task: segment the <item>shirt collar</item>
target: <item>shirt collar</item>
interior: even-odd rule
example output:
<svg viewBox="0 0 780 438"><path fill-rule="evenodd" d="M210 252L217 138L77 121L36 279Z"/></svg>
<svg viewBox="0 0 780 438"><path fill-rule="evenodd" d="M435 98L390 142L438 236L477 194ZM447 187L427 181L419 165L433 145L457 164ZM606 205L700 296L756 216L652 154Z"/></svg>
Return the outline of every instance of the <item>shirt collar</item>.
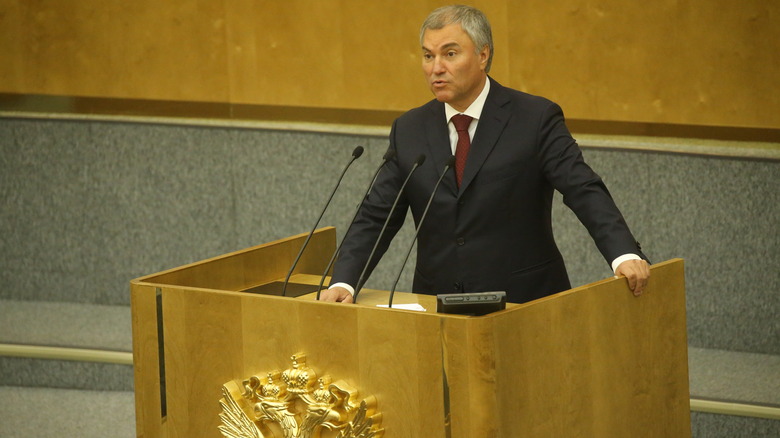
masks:
<svg viewBox="0 0 780 438"><path fill-rule="evenodd" d="M446 120L449 122L454 115L461 114L467 115L475 119L479 119L480 117L490 89L490 79L486 78L484 87L482 91L471 105L463 112L459 112L446 102L444 103Z"/></svg>

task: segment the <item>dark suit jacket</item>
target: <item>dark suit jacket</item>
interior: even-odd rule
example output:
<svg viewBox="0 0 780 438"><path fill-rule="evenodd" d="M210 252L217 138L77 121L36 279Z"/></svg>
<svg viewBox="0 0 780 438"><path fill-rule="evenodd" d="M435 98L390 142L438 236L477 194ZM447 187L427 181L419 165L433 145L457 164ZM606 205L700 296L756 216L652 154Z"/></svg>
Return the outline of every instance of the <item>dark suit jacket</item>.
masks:
<svg viewBox="0 0 780 438"><path fill-rule="evenodd" d="M551 223L551 206L554 189L562 193L564 202L587 228L608 263L621 255L629 253L641 254L637 244L601 179L584 161L579 148L566 127L560 107L551 101L504 87L491 79L491 87L473 139L460 190L456 185L454 171L445 177L419 233L413 291L428 294L503 290L510 302L525 302L568 289L570 285L562 257L554 241ZM433 188L448 158L452 155L443 103L434 100L405 114L394 122L390 137L390 148L396 149L396 156L381 172L376 184L347 236L334 271L333 281L355 285L398 191L417 157L425 153L426 161L412 175L370 267L374 267L404 220L408 207L418 223Z"/></svg>

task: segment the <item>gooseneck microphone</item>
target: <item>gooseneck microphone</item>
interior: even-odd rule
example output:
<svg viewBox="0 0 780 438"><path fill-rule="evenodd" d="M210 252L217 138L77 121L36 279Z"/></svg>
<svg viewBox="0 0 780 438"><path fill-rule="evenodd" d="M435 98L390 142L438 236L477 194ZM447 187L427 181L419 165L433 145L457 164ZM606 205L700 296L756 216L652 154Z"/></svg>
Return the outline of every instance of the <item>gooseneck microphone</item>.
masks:
<svg viewBox="0 0 780 438"><path fill-rule="evenodd" d="M414 172L425 160L426 156L422 154L417 158L402 185L399 190L397 195L393 203L381 230L364 267L363 270L355 287L355 292L353 298L353 303L357 303L357 298L364 282L367 271L372 259L395 209L399 200L403 193L405 188Z"/></svg>
<svg viewBox="0 0 780 438"><path fill-rule="evenodd" d="M449 169L453 167L455 163L455 157L454 155L449 158L445 164L444 170L435 185L420 219L407 253L404 259L396 279L391 288L389 298L388 307L392 309L392 304L395 290L418 236L420 230L429 210L438 188Z"/></svg>
<svg viewBox="0 0 780 438"><path fill-rule="evenodd" d="M354 150L351 158L342 171L340 176L314 226L306 238L286 277L283 285L282 296L286 296L286 292L290 277L301 258L303 253L325 212L328 207L346 172L353 162L363 154L364 150L363 146L357 146Z"/></svg>
<svg viewBox="0 0 780 438"><path fill-rule="evenodd" d="M378 166L364 195L358 203L357 207L348 227L345 234L345 238L348 234L359 212L364 200L370 193L377 179L379 173L386 163L395 156L395 149L388 149L388 150L383 157L382 163ZM322 275L317 292L317 299L318 301L326 278L336 259L345 240L345 239L342 239L341 243L338 245Z"/></svg>

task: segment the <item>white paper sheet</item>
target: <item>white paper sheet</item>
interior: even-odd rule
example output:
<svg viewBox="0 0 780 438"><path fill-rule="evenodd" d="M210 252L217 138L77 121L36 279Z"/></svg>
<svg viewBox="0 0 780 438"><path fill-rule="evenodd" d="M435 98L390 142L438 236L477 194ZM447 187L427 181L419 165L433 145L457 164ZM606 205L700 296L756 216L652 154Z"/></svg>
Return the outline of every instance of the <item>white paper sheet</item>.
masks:
<svg viewBox="0 0 780 438"><path fill-rule="evenodd" d="M393 304L393 309L400 309L407 310L420 311L424 312L427 310L419 304L417 303L413 303L415 304ZM377 305L377 307L383 307L387 309L388 305Z"/></svg>

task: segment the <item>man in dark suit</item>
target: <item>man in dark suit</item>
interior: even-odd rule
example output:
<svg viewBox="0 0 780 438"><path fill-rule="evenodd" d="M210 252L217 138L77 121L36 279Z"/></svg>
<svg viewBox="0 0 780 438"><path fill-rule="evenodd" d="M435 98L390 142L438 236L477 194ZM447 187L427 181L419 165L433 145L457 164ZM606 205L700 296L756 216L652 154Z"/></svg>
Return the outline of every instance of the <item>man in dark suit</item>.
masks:
<svg viewBox="0 0 780 438"><path fill-rule="evenodd" d="M525 302L568 289L570 285L563 259L553 239L551 216L552 190L562 192L564 203L573 210L589 232L616 275L625 275L634 294L640 296L649 279L649 266L600 177L588 167L567 128L560 107L549 100L507 88L488 77L493 49L490 26L482 12L467 6L447 6L431 13L422 27L423 70L436 100L410 111L394 122L390 136L390 148L397 152L382 173L346 238L334 270L332 287L322 293L321 300L349 302L375 242L403 182L420 154L428 158L412 175L369 268L370 273L403 222L409 208L417 224L437 180L451 154L456 154L456 171L446 176L420 229L413 292L428 294L504 290L509 302Z"/></svg>

